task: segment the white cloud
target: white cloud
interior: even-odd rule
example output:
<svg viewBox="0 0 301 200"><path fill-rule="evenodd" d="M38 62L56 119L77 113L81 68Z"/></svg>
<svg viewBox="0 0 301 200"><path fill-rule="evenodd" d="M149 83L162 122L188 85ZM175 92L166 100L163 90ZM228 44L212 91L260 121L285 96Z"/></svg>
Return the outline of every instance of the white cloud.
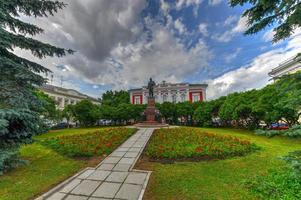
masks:
<svg viewBox="0 0 301 200"><path fill-rule="evenodd" d="M199 28L200 33L205 36L208 36L208 25L205 23L200 23L198 28Z"/></svg>
<svg viewBox="0 0 301 200"><path fill-rule="evenodd" d="M263 36L262 39L266 42L271 42L273 39L275 32L274 33L273 29L269 29L271 30L266 31Z"/></svg>
<svg viewBox="0 0 301 200"><path fill-rule="evenodd" d="M176 5L176 9L180 10L180 9L191 6L198 6L204 1L202 0L177 0Z"/></svg>
<svg viewBox="0 0 301 200"><path fill-rule="evenodd" d="M228 26L233 25L233 23L237 22L238 18L238 16L236 15L231 15L228 17L227 18L224 22L224 26Z"/></svg>
<svg viewBox="0 0 301 200"><path fill-rule="evenodd" d="M222 0L209 0L208 3L210 6L214 6L218 5L224 1Z"/></svg>
<svg viewBox="0 0 301 200"><path fill-rule="evenodd" d="M224 59L226 63L229 63L238 56L242 49L241 48L237 48L235 51L229 54L225 55Z"/></svg>
<svg viewBox="0 0 301 200"><path fill-rule="evenodd" d="M246 17L242 17L237 21L236 25L229 30L225 31L224 33L212 35L214 36L212 38L220 42L227 42L231 41L233 37L234 37L238 34L243 32L247 30L247 24L248 18ZM227 24L228 23L233 19L229 20L228 20Z"/></svg>
<svg viewBox="0 0 301 200"><path fill-rule="evenodd" d="M180 19L176 19L175 23L174 21L174 26L178 31L180 34L185 34L186 32L187 31L185 26Z"/></svg>
<svg viewBox="0 0 301 200"><path fill-rule="evenodd" d="M236 70L227 73L215 79L207 81L209 85L207 93L208 98L211 99L231 93L237 91L242 91L250 89L259 88L263 87L269 82L270 78L268 74L272 69L276 67L282 62L292 57L301 52L301 46L299 45L301 41L301 34L296 33L289 41L285 47L269 51L260 55L256 57L251 61L250 65L242 67Z"/></svg>

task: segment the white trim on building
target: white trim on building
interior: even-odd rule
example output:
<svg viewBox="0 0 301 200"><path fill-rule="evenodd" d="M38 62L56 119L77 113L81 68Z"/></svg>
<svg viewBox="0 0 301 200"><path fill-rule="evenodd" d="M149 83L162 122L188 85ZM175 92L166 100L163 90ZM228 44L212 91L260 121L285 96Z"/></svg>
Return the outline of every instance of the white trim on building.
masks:
<svg viewBox="0 0 301 200"><path fill-rule="evenodd" d="M296 72L300 70L301 70L301 55L298 54L298 55L291 58L279 64L279 66L273 69L272 70L272 71L267 74L272 77L274 80L284 75Z"/></svg>
<svg viewBox="0 0 301 200"><path fill-rule="evenodd" d="M62 109L64 109L65 106L71 104L75 104L81 101L82 100L87 99L91 100L92 103L96 104L100 104L100 102L96 99L89 96L81 93L73 89L69 89L55 86L46 84L41 87L40 88L41 91L48 95L55 100L57 104L57 108Z"/></svg>
<svg viewBox="0 0 301 200"><path fill-rule="evenodd" d="M156 85L154 89L154 95L156 103L171 102L175 103L189 101L193 102L200 101L205 101L206 99L206 89L208 85L206 84L199 84L179 83L167 83L164 81L161 83ZM148 90L146 86L141 87L143 88L133 89L129 90L130 96L130 100L132 104L146 104L147 102L148 94Z"/></svg>

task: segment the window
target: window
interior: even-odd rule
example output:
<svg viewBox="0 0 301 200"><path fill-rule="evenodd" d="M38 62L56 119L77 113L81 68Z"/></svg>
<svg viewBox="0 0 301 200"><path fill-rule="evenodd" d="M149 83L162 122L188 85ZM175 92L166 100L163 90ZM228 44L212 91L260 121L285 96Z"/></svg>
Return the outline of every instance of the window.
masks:
<svg viewBox="0 0 301 200"><path fill-rule="evenodd" d="M140 104L140 96L135 96L134 99L134 104Z"/></svg>
<svg viewBox="0 0 301 200"><path fill-rule="evenodd" d="M186 100L185 95L186 94L182 94L181 97L181 102L185 102L185 98Z"/></svg>
<svg viewBox="0 0 301 200"><path fill-rule="evenodd" d="M172 95L172 102L175 103L176 103L177 100L176 95Z"/></svg>
<svg viewBox="0 0 301 200"><path fill-rule="evenodd" d="M167 102L167 95L163 95L163 102Z"/></svg>
<svg viewBox="0 0 301 200"><path fill-rule="evenodd" d="M193 102L198 102L199 100L199 95L197 94L193 94L192 99Z"/></svg>

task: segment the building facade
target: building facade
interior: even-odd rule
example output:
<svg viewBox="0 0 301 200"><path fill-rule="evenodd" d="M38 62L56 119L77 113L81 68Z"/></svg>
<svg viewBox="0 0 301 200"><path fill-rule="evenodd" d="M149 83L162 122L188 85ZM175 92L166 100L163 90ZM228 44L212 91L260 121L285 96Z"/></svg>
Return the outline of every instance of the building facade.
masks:
<svg viewBox="0 0 301 200"><path fill-rule="evenodd" d="M206 99L206 89L208 85L206 84L200 84L178 83L166 83L164 80L162 83L158 84L154 87L154 95L156 103L171 102L175 103L188 101L192 102L205 101ZM143 88L133 89L129 90L130 96L130 100L132 104L147 104L148 94L148 90L146 86L141 87Z"/></svg>
<svg viewBox="0 0 301 200"><path fill-rule="evenodd" d="M301 70L301 54L299 55L298 53L298 55L291 58L279 64L279 66L275 68L270 72L267 74L270 76L275 80L280 77L284 75L294 73L300 70Z"/></svg>
<svg viewBox="0 0 301 200"><path fill-rule="evenodd" d="M75 104L85 99L91 100L94 104L100 104L100 102L96 99L89 96L81 93L73 89L68 89L51 85L45 84L39 89L45 93L55 100L57 104L57 108L60 109L64 109L64 107L71 104Z"/></svg>

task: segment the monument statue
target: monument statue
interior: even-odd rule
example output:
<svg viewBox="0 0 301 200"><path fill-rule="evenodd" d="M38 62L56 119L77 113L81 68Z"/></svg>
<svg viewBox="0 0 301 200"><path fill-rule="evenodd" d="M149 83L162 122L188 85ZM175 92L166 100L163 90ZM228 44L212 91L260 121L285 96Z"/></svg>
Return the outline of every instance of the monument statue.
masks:
<svg viewBox="0 0 301 200"><path fill-rule="evenodd" d="M154 88L156 84L155 83L152 79L151 77L150 80L149 80L147 89L149 90L149 98L153 98L154 96Z"/></svg>

